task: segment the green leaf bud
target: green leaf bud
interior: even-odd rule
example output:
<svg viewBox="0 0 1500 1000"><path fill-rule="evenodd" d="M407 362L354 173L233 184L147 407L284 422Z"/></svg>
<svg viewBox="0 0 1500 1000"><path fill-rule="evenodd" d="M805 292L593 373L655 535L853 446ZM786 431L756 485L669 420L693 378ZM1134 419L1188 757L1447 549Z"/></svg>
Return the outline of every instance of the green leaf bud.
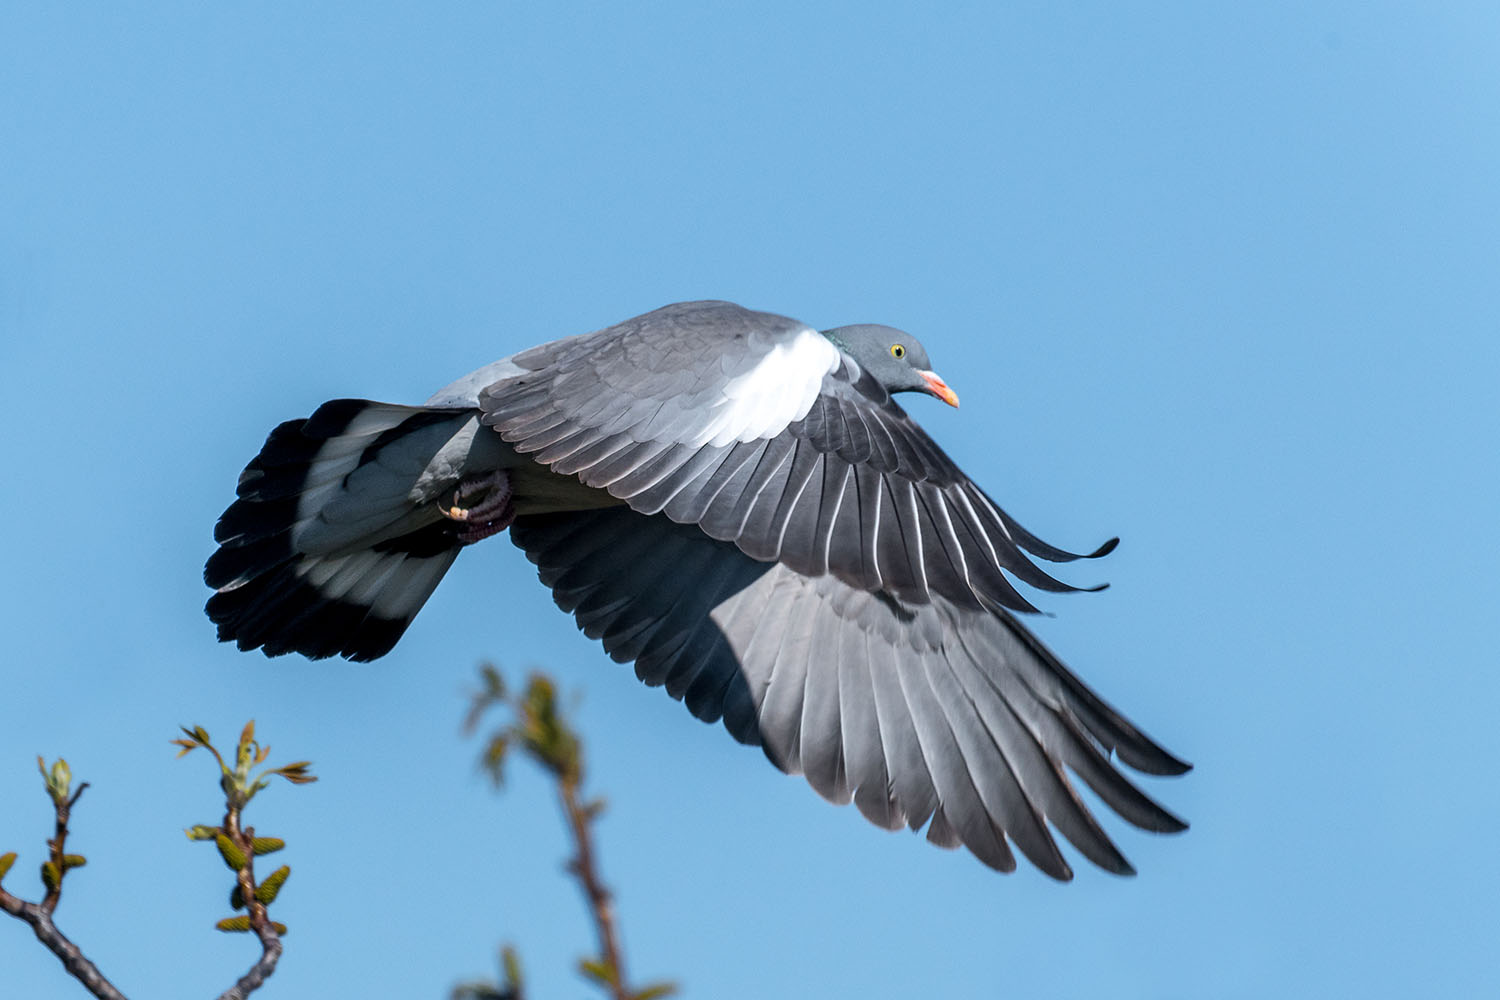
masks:
<svg viewBox="0 0 1500 1000"><path fill-rule="evenodd" d="M71 771L65 760L61 758L54 762L50 769L46 765L43 759L39 754L37 761L47 792L57 805L61 805L68 800L71 778Z"/></svg>
<svg viewBox="0 0 1500 1000"><path fill-rule="evenodd" d="M523 986L523 974L518 954L512 946L507 945L502 948L501 957L501 963L505 978L505 986L518 990Z"/></svg>
<svg viewBox="0 0 1500 1000"><path fill-rule="evenodd" d="M255 899L263 904L269 904L274 901L290 873L290 867L283 865L266 878L255 890Z"/></svg>
<svg viewBox="0 0 1500 1000"><path fill-rule="evenodd" d="M612 964L600 959L580 959L579 964L579 970L585 976L599 983L609 985L616 985L618 975Z"/></svg>
<svg viewBox="0 0 1500 1000"><path fill-rule="evenodd" d="M221 832L216 836L215 841L219 851L226 864L231 870L238 871L244 867L246 861L246 857L241 848L226 835Z"/></svg>
<svg viewBox="0 0 1500 1000"><path fill-rule="evenodd" d="M660 982L648 986L635 994L631 1000L656 1000L673 995L678 991L675 984L668 982Z"/></svg>

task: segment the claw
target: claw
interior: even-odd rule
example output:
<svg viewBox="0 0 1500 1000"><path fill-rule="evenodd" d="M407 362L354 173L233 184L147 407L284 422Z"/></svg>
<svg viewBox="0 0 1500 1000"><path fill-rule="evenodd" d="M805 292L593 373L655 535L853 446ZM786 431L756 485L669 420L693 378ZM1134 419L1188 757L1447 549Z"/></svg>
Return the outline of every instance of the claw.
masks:
<svg viewBox="0 0 1500 1000"><path fill-rule="evenodd" d="M456 487L450 504L438 503L436 508L443 517L467 525L456 537L463 544L471 544L504 530L512 523L515 514L511 501L511 490L508 477L503 470L496 470L460 482ZM472 506L463 506L464 501L478 499Z"/></svg>

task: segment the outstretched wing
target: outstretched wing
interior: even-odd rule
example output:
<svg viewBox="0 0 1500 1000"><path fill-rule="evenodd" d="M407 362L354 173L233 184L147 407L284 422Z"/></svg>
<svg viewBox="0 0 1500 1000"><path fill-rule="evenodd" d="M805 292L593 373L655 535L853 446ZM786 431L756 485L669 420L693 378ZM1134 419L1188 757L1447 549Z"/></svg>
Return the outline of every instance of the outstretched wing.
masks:
<svg viewBox="0 0 1500 1000"><path fill-rule="evenodd" d="M478 396L484 419L522 454L623 500L634 510L697 526L712 538L732 542L755 560L780 563L804 577L830 574L861 591L885 591L904 601L925 604L941 598L959 608L1035 610L1001 572L1047 591L1076 590L1039 569L1025 553L1057 562L1081 557L1043 543L1019 525L975 486L875 380L819 333L793 320L716 301L673 305L593 334L545 345L512 358L525 373L496 382ZM1090 555L1112 550L1113 540Z"/></svg>
<svg viewBox="0 0 1500 1000"><path fill-rule="evenodd" d="M1186 825L1145 796L1113 766L1109 754L1144 772L1175 775L1188 769L1089 690L1007 612L968 607L936 594L917 604L852 586L833 576L808 577L784 563L762 562L691 527L617 507L598 511L520 517L510 530L562 607L619 662L634 661L639 678L683 700L696 717L723 723L742 742L761 745L770 759L788 773L803 773L818 792L835 803L854 802L869 820L887 829L927 827L928 839L947 847L962 843L989 866L1009 872L1016 864L1007 840L1050 876L1066 880L1072 873L1046 826L1049 822L1089 859L1113 873L1133 871L1075 792L1068 771L1078 776L1111 808L1136 826L1155 831L1180 831Z"/></svg>

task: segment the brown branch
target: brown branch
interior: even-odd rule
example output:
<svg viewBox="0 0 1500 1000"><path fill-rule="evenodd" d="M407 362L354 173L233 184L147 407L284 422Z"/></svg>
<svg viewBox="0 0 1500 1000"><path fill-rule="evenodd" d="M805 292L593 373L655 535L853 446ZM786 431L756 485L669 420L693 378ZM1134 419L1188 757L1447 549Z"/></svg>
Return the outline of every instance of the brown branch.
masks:
<svg viewBox="0 0 1500 1000"><path fill-rule="evenodd" d="M258 926L251 924L262 944L263 950L261 958L228 990L221 994L218 1000L242 1000L265 983L274 970L282 951L282 944L274 929L265 924Z"/></svg>
<svg viewBox="0 0 1500 1000"><path fill-rule="evenodd" d="M83 781L69 798L64 790L52 796L55 810L54 836L48 841L49 857L53 877L46 881L47 892L40 903L25 902L0 887L0 909L30 925L38 939L59 958L67 972L100 1000L127 1000L83 953L80 949L55 926L51 916L60 901L62 882L70 867L66 862L65 848L71 808L89 785Z"/></svg>
<svg viewBox="0 0 1500 1000"><path fill-rule="evenodd" d="M191 840L213 840L236 877L235 894L248 912L248 917L226 918L217 925L222 931L254 931L262 944L262 954L245 975L220 996L220 1000L244 1000L273 974L282 951L281 936L286 929L268 918L267 905L275 899L291 870L283 865L258 888L254 879L253 862L257 847L254 828L241 828L241 809L277 774L298 785L315 781L305 760L253 773L253 769L264 762L270 750L254 741L254 721L245 726L237 746L236 767L231 771L202 728L184 729L184 738L172 740L184 754L203 746L219 763L226 810L222 827L196 825L185 831ZM51 916L60 902L63 881L70 870L87 864L85 857L66 853L70 812L89 784L82 782L70 796L71 771L61 758L49 769L40 755L36 760L55 811L54 836L47 841L48 858L40 868L46 892L40 903L25 902L0 887L0 910L28 923L40 941L62 961L64 969L100 1000L127 1000L55 925ZM9 872L17 856L11 851L0 856L0 880ZM285 846L279 838L261 838L262 853L271 853Z"/></svg>
<svg viewBox="0 0 1500 1000"><path fill-rule="evenodd" d="M579 880L595 924L603 964L613 973L608 983L613 1000L630 1000L632 994L626 985L627 981L615 928L611 893L599 877L595 864L590 823L592 818L590 810L578 801L578 778L559 776L559 794L576 846L576 855L568 868Z"/></svg>
<svg viewBox="0 0 1500 1000"><path fill-rule="evenodd" d="M88 786L88 782L82 782L70 798L59 797L55 799L55 818L54 837L48 840L50 859L57 877L47 888L47 892L40 905L45 913L49 915L54 912L60 900L62 881L68 870L65 847L71 810Z"/></svg>
<svg viewBox="0 0 1500 1000"><path fill-rule="evenodd" d="M661 981L633 991L628 984L616 926L611 893L599 876L591 826L603 808L603 801L585 799L582 791L585 771L583 742L559 709L554 683L544 674L532 673L523 692L511 696L499 671L487 663L481 666L482 688L473 697L464 728L471 731L490 707L509 707L515 718L491 734L481 755L481 765L498 788L502 783L509 748L518 746L555 779L560 802L575 846L575 854L566 868L578 880L598 936L598 954L579 962L579 972L606 990L611 1000L656 1000L676 992L675 984ZM519 965L512 951L505 950L505 984L493 988L485 984L473 984L457 988L454 1000L488 1000L493 997L514 1000L523 993Z"/></svg>
<svg viewBox="0 0 1500 1000"><path fill-rule="evenodd" d="M0 888L0 909L30 924L37 938L59 958L67 972L80 982L94 996L103 1000L127 1000L81 952L79 948L57 929L51 918L51 913L41 904L22 901Z"/></svg>
<svg viewBox="0 0 1500 1000"><path fill-rule="evenodd" d="M219 996L216 1000L243 1000L265 983L276 967L283 949L280 938L268 916L266 906L255 897L256 885L253 874L254 852L254 827L240 829L240 809L231 801L224 820L223 831L243 853L244 862L236 873L237 886L249 914L251 927L262 944L262 955L234 985Z"/></svg>

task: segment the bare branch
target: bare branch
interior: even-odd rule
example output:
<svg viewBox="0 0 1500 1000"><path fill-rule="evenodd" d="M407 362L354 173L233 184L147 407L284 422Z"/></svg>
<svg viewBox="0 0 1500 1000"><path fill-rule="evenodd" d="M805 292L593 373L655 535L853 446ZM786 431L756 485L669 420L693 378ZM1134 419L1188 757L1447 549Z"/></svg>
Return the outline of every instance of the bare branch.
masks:
<svg viewBox="0 0 1500 1000"><path fill-rule="evenodd" d="M22 901L0 888L0 909L28 923L39 940L60 959L66 971L81 983L94 996L103 1000L126 1000L125 996L116 989L91 961L84 956L76 945L57 929L48 911L41 904Z"/></svg>

